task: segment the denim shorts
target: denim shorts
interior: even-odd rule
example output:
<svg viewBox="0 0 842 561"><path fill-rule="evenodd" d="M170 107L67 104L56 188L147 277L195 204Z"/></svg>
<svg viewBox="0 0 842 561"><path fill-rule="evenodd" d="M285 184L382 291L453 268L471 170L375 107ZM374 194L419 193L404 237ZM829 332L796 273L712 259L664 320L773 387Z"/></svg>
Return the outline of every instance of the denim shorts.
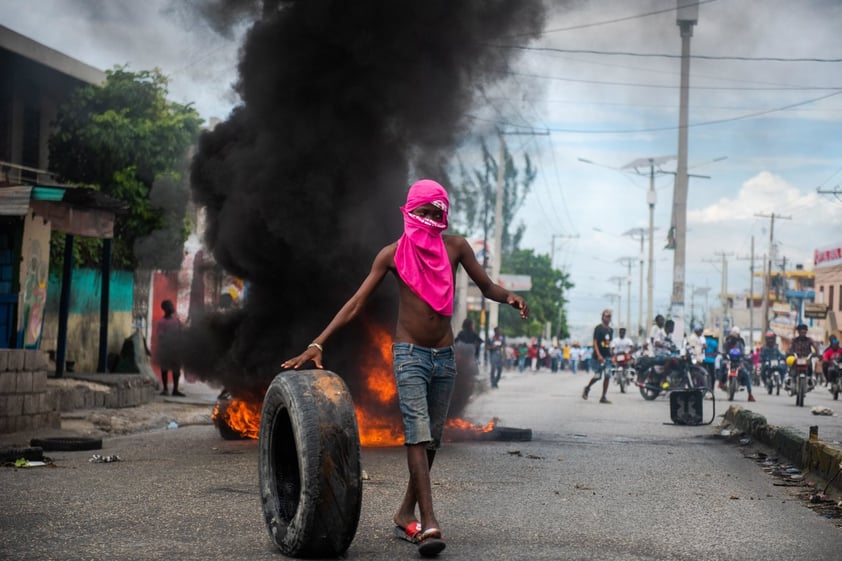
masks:
<svg viewBox="0 0 842 561"><path fill-rule="evenodd" d="M612 363L611 359L606 359L601 363L596 359L594 359L595 363L594 368L594 373L591 379L598 380L604 375L606 379L610 379L612 372Z"/></svg>
<svg viewBox="0 0 842 561"><path fill-rule="evenodd" d="M394 343L393 348L394 366L400 407L405 429L405 445L427 443L427 449L435 450L440 447L442 433L455 381L456 371L454 350L452 346L435 349L428 348L409 343Z"/></svg>

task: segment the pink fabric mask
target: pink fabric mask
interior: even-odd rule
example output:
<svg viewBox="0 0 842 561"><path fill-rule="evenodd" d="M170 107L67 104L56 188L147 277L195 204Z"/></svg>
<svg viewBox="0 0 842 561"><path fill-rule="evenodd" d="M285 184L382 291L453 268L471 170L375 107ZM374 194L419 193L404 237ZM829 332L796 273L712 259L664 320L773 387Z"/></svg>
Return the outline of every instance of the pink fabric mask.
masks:
<svg viewBox="0 0 842 561"><path fill-rule="evenodd" d="M447 227L447 214L449 207L447 192L439 183L431 180L423 179L412 185L407 196L406 205L400 208L404 216L405 231L398 242L394 260L398 274L405 284L417 295L441 315L452 316L453 310L454 282L452 269L441 234ZM444 212L441 223L410 213L425 204L432 204Z"/></svg>

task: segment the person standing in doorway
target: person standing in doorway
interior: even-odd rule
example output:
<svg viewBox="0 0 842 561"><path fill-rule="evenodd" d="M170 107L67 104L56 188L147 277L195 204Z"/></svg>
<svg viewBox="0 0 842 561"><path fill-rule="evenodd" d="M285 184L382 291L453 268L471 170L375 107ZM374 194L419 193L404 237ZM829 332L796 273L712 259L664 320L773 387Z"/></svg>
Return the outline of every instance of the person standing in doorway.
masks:
<svg viewBox="0 0 842 561"><path fill-rule="evenodd" d="M168 395L168 374L172 371L172 396L182 397L186 396L178 389L180 377L180 364L172 357L175 353L164 350L174 344L173 339L181 329L181 321L175 313L175 308L171 300L165 300L160 304L165 316L156 321L156 358L161 370L162 390L161 395Z"/></svg>
<svg viewBox="0 0 842 561"><path fill-rule="evenodd" d="M588 399L589 392L592 385L602 378L603 382L600 403L608 404L612 403L607 398L607 392L610 380L611 370L611 344L613 336L613 330L610 326L612 314L611 309L606 309L602 311L601 322L595 327L593 337L593 347L592 356L595 360L594 367L594 374L588 384L584 389L582 395L583 399Z"/></svg>

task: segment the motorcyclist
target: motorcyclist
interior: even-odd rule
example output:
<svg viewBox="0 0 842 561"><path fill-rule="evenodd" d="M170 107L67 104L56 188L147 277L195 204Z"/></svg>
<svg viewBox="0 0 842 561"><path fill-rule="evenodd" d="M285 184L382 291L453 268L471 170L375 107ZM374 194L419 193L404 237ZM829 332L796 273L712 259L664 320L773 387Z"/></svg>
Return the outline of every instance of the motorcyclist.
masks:
<svg viewBox="0 0 842 561"><path fill-rule="evenodd" d="M659 356L670 355L676 351L676 346L673 339L674 333L674 320L666 320L663 324L663 329L657 336L653 338L653 348L655 356Z"/></svg>
<svg viewBox="0 0 842 561"><path fill-rule="evenodd" d="M611 350L613 355L624 354L631 354L635 347L635 345L631 338L626 335L627 331L625 327L620 327L618 331L619 337L611 341Z"/></svg>
<svg viewBox="0 0 842 561"><path fill-rule="evenodd" d="M655 323L650 329L645 346L649 356L654 356L659 353L657 349L661 346L666 335L664 327L665 323L664 317L659 313L654 319Z"/></svg>
<svg viewBox="0 0 842 561"><path fill-rule="evenodd" d="M835 366L831 363L834 361L838 362L836 368L839 368L838 364L842 359L842 347L840 347L839 340L836 336L831 336L829 345L822 355L822 370L826 380L830 383L835 381L830 379L830 370ZM833 387L829 391L834 392ZM839 374L837 371L837 377Z"/></svg>
<svg viewBox="0 0 842 561"><path fill-rule="evenodd" d="M772 368L777 368L781 374L782 379L785 371L784 365L785 363L785 355L778 349L775 332L769 331L765 334L765 344L760 350L759 355L759 359L761 366L761 377L764 384L768 384L769 375ZM770 361L778 361L778 367L772 367L769 366Z"/></svg>
<svg viewBox="0 0 842 561"><path fill-rule="evenodd" d="M703 334L703 327L700 325L696 325L693 330L693 332L688 339L689 349L692 357L695 359L696 363L702 363L705 356L706 340Z"/></svg>
<svg viewBox="0 0 842 561"><path fill-rule="evenodd" d="M807 335L808 328L807 325L802 323L796 327L797 336L792 339L789 350L790 354L798 358L809 357L814 351L816 355L821 355L819 346L817 342ZM807 364L808 372L808 377L812 378L813 369L812 368L812 360Z"/></svg>
<svg viewBox="0 0 842 561"><path fill-rule="evenodd" d="M735 326L731 329L725 341L723 350L726 357L731 357L731 350L738 350L741 362L745 357L745 353L746 345L745 341L741 336L739 327ZM756 401L752 393L751 378L750 374L742 362L738 369L738 376L739 382L745 386L748 392L748 401L752 402ZM723 362L723 367L720 374L720 389L725 390L725 383L728 372L724 367L725 362Z"/></svg>

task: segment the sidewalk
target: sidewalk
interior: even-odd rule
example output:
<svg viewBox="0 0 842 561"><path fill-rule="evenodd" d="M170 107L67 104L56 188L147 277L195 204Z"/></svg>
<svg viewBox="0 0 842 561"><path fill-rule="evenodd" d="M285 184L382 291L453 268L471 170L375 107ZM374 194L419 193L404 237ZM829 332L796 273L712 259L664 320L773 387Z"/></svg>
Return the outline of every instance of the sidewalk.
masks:
<svg viewBox="0 0 842 561"><path fill-rule="evenodd" d="M103 406L102 394L111 394L112 401L120 401L120 397L112 394L130 390L124 388L127 384L115 384L126 381L127 374L77 374L58 379L48 378L48 392L61 393L61 401L67 404L84 404L88 405L73 410L61 412L61 428L42 428L11 433L0 434L0 449L28 447L32 438L71 437L90 437L95 438L167 429L172 426L205 425L212 424L211 416L220 390L211 387L201 381L189 382L183 376L179 388L186 397L176 397L155 395L152 401L137 406L116 408Z"/></svg>

